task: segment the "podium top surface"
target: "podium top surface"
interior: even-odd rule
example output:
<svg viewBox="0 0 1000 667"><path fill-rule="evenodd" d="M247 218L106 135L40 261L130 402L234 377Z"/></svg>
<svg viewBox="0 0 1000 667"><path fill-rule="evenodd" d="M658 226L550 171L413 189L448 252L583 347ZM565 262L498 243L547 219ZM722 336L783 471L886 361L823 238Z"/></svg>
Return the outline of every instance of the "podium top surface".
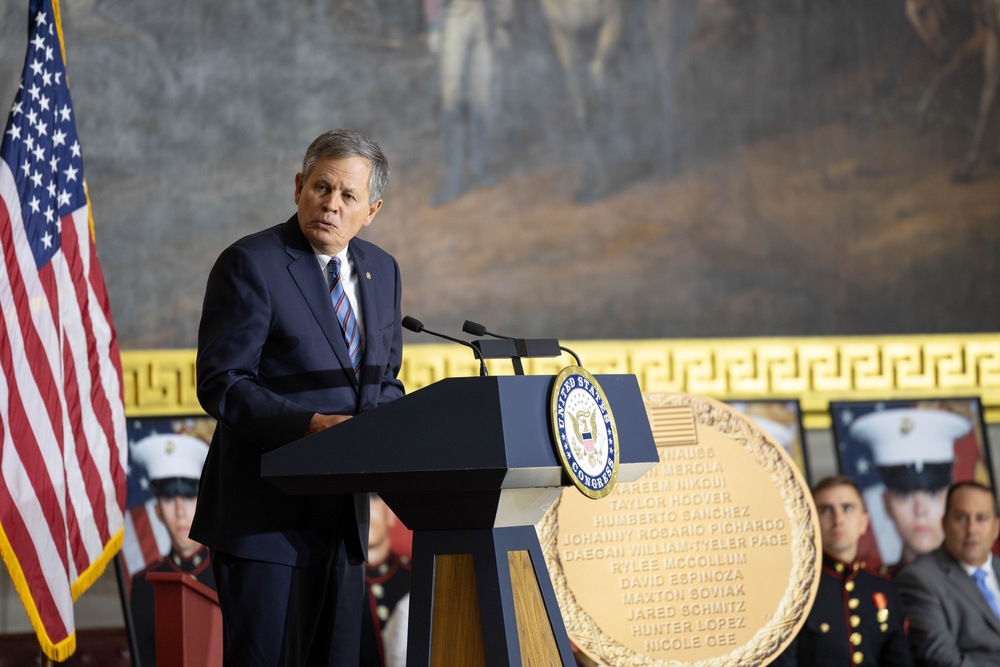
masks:
<svg viewBox="0 0 1000 667"><path fill-rule="evenodd" d="M389 490L397 492L451 491L563 486L568 483L555 452L550 421L550 395L554 376L494 376L445 379L338 425L263 455L261 475L288 493L371 492ZM616 420L619 439L619 480L635 479L659 461L637 381L633 375L597 375Z"/></svg>
<svg viewBox="0 0 1000 667"><path fill-rule="evenodd" d="M189 575L177 572L150 572L146 574L146 580L156 586L173 586L188 590L197 596L202 597L218 606L218 597L217 592Z"/></svg>

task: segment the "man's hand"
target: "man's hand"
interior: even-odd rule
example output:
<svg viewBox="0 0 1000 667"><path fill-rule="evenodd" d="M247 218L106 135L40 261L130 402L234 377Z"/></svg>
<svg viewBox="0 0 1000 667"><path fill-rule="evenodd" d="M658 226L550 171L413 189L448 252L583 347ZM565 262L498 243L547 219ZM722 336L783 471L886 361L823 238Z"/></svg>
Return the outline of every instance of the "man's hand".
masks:
<svg viewBox="0 0 1000 667"><path fill-rule="evenodd" d="M311 435L343 422L351 418L351 415L325 415L317 413L313 415L307 428L305 435Z"/></svg>

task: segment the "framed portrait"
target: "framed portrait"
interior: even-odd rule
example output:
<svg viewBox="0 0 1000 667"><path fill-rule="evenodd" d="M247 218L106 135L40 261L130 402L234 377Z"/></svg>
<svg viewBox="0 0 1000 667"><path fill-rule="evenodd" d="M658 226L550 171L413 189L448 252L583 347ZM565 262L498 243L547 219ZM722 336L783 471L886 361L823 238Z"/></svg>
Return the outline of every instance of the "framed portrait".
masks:
<svg viewBox="0 0 1000 667"><path fill-rule="evenodd" d="M868 402L833 402L830 407L840 472L855 480L861 490L871 520L870 528L862 538L858 556L869 566L889 574L922 554L935 550L943 541L942 519L948 486L953 482L973 480L992 486L989 451L979 398L957 398L944 400L903 400Z"/></svg>
<svg viewBox="0 0 1000 667"><path fill-rule="evenodd" d="M127 508L121 557L125 571L125 579L129 586L134 575L169 552L171 545L171 539L166 526L158 517L155 508L155 493L150 481L148 465L139 459L136 454L144 443L157 436L176 435L204 442L206 453L215 427L215 419L201 415L197 416L127 418L127 428L129 447L129 462L127 474Z"/></svg>
<svg viewBox="0 0 1000 667"><path fill-rule="evenodd" d="M122 569L121 594L131 654L140 658L141 664L153 664L156 654L155 597L152 584L144 578L147 572L174 572L189 575L203 585L215 586L206 548L190 539L188 533L196 509L198 484L215 425L214 419L204 416L127 418L128 448L127 493L123 544L119 560Z"/></svg>
<svg viewBox="0 0 1000 667"><path fill-rule="evenodd" d="M726 403L750 418L763 430L786 450L808 483L810 479L808 458L804 444L804 433L802 425L800 403L796 400L753 400L751 401L733 401Z"/></svg>

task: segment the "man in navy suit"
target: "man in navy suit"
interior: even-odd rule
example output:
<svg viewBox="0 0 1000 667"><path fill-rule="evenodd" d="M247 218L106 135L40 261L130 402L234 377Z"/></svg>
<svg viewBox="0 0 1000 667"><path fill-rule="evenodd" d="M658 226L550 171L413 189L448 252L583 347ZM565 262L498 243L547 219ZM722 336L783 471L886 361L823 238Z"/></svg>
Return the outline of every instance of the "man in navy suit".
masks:
<svg viewBox="0 0 1000 667"><path fill-rule="evenodd" d="M209 276L199 332L197 363L198 396L203 407L218 422L203 473L191 537L210 547L223 617L224 664L250 666L357 665L364 590L363 563L367 556L368 494L289 496L260 478L261 454L332 426L403 395L403 387L397 377L401 361L400 273L392 256L355 235L377 215L389 174L388 163L377 143L355 131L336 130L321 135L309 146L294 184L297 212L288 221L237 241L221 254ZM341 325L345 296L354 318ZM339 290L333 265L339 257ZM336 455L352 456L349 448Z"/></svg>
<svg viewBox="0 0 1000 667"><path fill-rule="evenodd" d="M911 642L917 664L932 666L994 666L1000 663L1000 594L997 577L1000 572L1000 560L992 556L992 549L1000 531L1000 523L995 498L989 488L974 482L961 482L951 486L948 492L943 523L945 536L943 545L935 551L923 555L900 572L895 579L909 617Z"/></svg>

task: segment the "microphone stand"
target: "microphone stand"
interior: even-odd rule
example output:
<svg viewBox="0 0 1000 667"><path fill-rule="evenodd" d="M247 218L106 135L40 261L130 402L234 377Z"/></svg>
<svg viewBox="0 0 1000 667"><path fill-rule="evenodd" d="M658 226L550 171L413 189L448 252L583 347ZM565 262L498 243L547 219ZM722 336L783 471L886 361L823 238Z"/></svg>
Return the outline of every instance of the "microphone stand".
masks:
<svg viewBox="0 0 1000 667"><path fill-rule="evenodd" d="M488 371L485 362L485 357L477 346L470 342L426 329L421 321L409 316L404 316L401 321L402 326L407 329L416 333L425 333L469 347L473 350L474 354L480 363L480 376L484 377L488 376Z"/></svg>
<svg viewBox="0 0 1000 667"><path fill-rule="evenodd" d="M488 341L481 339L473 341L472 345L476 346L485 358L510 358L516 375L524 375L521 358L558 357L564 351L573 356L578 366L583 366L580 358L571 350L559 344L557 339L528 339L511 337L490 332L482 324L467 320L463 323L463 332L476 336L488 336L500 340Z"/></svg>

